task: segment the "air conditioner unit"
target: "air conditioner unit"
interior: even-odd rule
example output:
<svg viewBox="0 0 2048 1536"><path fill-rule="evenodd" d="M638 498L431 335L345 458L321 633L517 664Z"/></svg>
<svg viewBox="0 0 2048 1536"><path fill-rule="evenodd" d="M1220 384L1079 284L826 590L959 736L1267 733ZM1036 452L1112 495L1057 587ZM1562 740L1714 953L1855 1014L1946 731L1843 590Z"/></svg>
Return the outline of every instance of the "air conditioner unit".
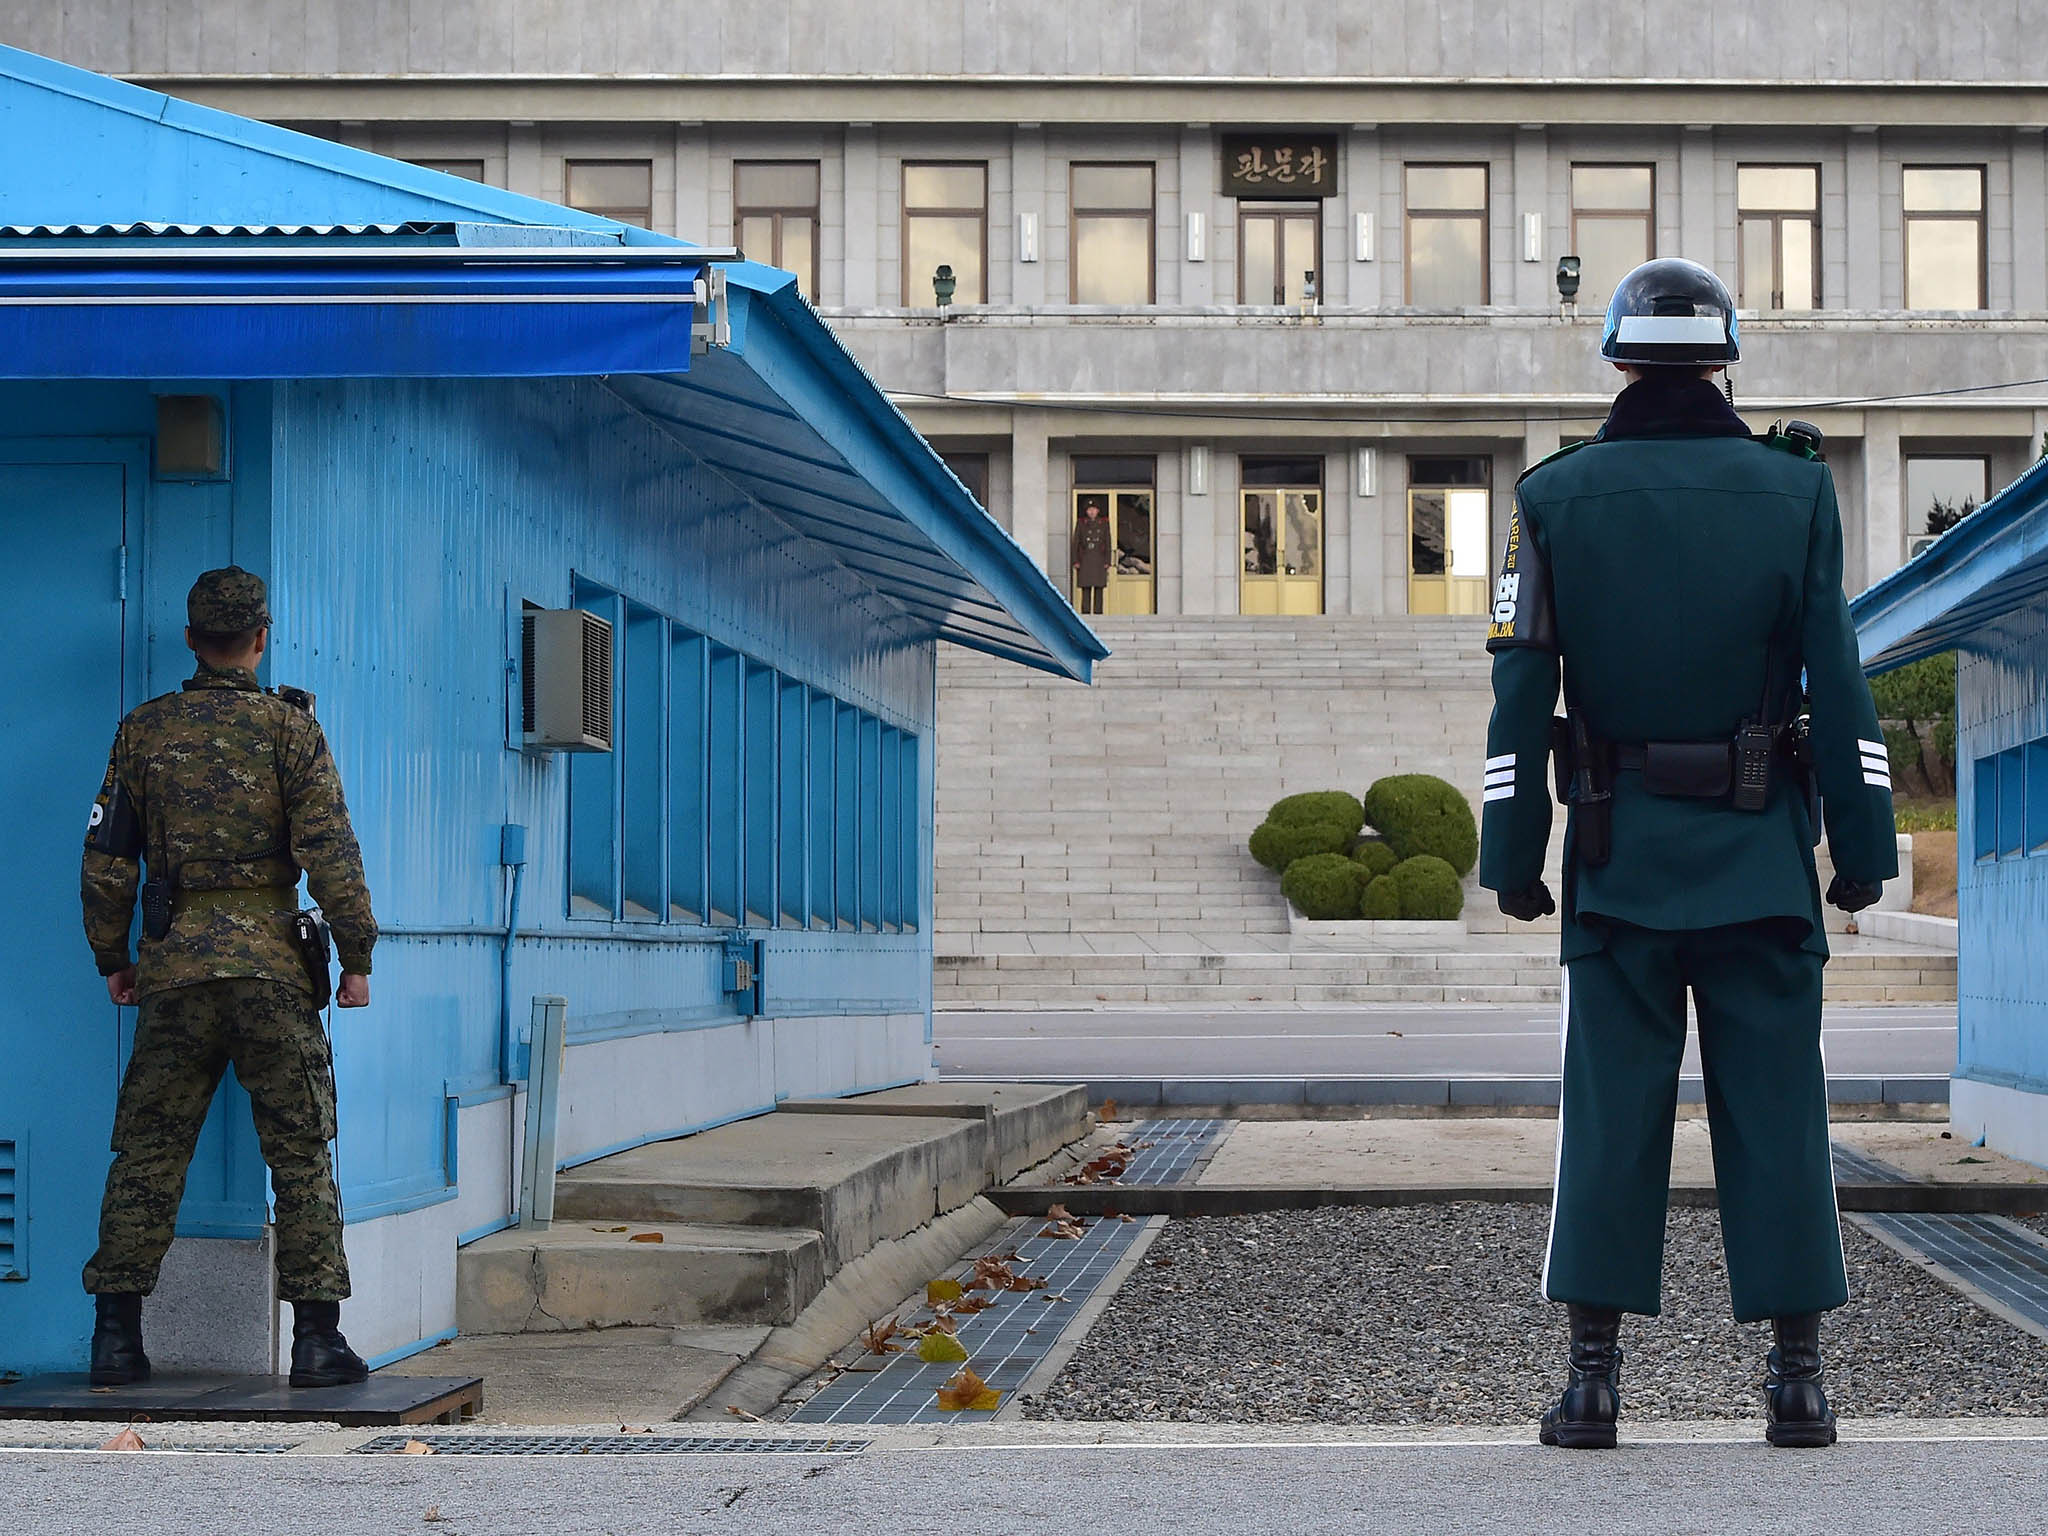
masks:
<svg viewBox="0 0 2048 1536"><path fill-rule="evenodd" d="M1908 561L1915 559L1942 536L1936 534L1925 534L1908 537L1906 556Z"/></svg>
<svg viewBox="0 0 2048 1536"><path fill-rule="evenodd" d="M530 750L610 752L614 741L613 688L613 629L606 619L579 609L556 610L528 609L522 615L523 742Z"/></svg>

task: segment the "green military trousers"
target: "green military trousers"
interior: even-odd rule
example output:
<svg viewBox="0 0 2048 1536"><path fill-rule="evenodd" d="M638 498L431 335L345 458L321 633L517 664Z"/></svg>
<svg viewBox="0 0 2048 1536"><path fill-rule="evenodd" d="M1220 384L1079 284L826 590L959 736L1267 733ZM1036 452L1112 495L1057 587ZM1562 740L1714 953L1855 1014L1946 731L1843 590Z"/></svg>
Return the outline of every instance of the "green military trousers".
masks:
<svg viewBox="0 0 2048 1536"><path fill-rule="evenodd" d="M83 1270L84 1289L95 1294L150 1293L172 1236L194 1146L225 1068L231 1062L250 1097L261 1150L273 1176L279 1291L285 1300L338 1301L350 1296L339 1200L327 1145L335 1132L335 1100L328 1042L308 994L285 984L259 978L200 982L148 995L141 1002L135 1044L119 1096L97 1250Z"/></svg>
<svg viewBox="0 0 2048 1536"><path fill-rule="evenodd" d="M1662 931L1612 924L1603 950L1568 961L1563 1078L1555 1202L1543 1285L1550 1299L1653 1315L1658 1311L1677 1084L1687 1032L1686 993L1695 1001L1721 1221L1735 1318L1744 1322L1831 1309L1848 1299L1833 1180L1820 1034L1823 956L1803 951L1786 924L1755 923L1692 931Z"/></svg>

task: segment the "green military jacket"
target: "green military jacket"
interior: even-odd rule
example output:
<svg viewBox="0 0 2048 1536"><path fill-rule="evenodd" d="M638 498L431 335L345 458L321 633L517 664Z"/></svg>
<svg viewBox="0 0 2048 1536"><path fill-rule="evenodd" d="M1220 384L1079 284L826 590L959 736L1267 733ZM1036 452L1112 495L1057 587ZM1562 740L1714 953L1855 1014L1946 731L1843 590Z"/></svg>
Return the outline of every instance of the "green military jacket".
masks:
<svg viewBox="0 0 2048 1536"><path fill-rule="evenodd" d="M121 721L88 831L82 866L82 894L86 935L102 975L125 970L142 858L174 887L171 929L160 941L143 936L137 961L138 992L147 994L208 980L257 977L311 989L310 979L291 935L300 871L330 924L342 970L367 975L377 933L360 856L337 771L321 727L310 712L264 691L248 670L214 670L203 663L181 691L149 700Z"/></svg>
<svg viewBox="0 0 2048 1536"><path fill-rule="evenodd" d="M1551 457L1518 484L1489 633L1494 695L1483 790L1480 883L1497 892L1522 891L1541 878L1553 807L1548 743L1559 686L1599 740L1617 744L1730 741L1746 719L1779 725L1793 718L1802 668L1810 701L1813 760L1826 831L1838 874L1872 884L1898 873L1887 758L1843 594L1843 538L1832 480L1825 463L1755 441L1710 383L1631 385L1600 438ZM1673 931L1784 917L1805 924L1805 948L1826 953L1805 791L1779 758L1765 809L1742 812L1728 801L1649 794L1639 770L1613 773L1611 859L1591 868L1575 857L1576 829L1568 824L1563 958L1599 949L1602 920Z"/></svg>

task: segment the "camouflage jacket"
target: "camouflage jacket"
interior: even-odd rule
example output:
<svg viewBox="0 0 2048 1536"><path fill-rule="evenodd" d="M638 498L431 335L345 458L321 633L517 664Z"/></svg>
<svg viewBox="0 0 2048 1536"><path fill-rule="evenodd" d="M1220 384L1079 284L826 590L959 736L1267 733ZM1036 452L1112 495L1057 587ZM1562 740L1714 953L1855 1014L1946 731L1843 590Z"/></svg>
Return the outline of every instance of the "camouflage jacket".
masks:
<svg viewBox="0 0 2048 1536"><path fill-rule="evenodd" d="M164 876L174 888L171 928L162 940L141 939L137 989L144 994L218 978L263 978L311 988L291 934L300 871L331 926L342 970L367 974L376 933L359 850L325 734L311 713L262 690L249 670L214 670L203 664L181 690L138 705L120 724L91 821L94 830L114 815L117 787L124 791L152 877ZM137 858L103 850L89 831L81 872L86 934L101 974L113 974L129 965L129 936L141 866Z"/></svg>

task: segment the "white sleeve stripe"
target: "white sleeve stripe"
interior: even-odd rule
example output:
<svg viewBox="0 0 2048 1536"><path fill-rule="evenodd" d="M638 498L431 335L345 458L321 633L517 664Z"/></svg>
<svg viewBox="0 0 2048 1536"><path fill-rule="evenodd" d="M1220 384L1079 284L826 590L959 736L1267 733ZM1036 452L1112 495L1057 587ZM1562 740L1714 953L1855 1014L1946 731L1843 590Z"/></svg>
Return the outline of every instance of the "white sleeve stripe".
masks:
<svg viewBox="0 0 2048 1536"><path fill-rule="evenodd" d="M1888 753L1881 750L1876 750L1863 745L1859 750L1862 757L1866 759L1883 762L1888 760Z"/></svg>
<svg viewBox="0 0 2048 1536"><path fill-rule="evenodd" d="M1482 798L1483 803L1512 798L1516 792L1511 784L1485 789Z"/></svg>
<svg viewBox="0 0 2048 1536"><path fill-rule="evenodd" d="M1511 768L1516 764L1517 754L1509 753L1488 758L1485 762L1484 767L1489 772L1502 768Z"/></svg>
<svg viewBox="0 0 2048 1536"><path fill-rule="evenodd" d="M1859 738L1856 743L1860 749L1867 753L1874 753L1878 755L1884 755L1886 750L1885 745L1879 741L1873 741Z"/></svg>
<svg viewBox="0 0 2048 1536"><path fill-rule="evenodd" d="M1865 784L1889 790L1893 787L1889 779L1872 773L1865 773L1863 777Z"/></svg>
<svg viewBox="0 0 2048 1536"><path fill-rule="evenodd" d="M1515 770L1508 769L1490 772L1486 775L1484 781L1485 787L1491 787L1503 783L1514 783L1516 776Z"/></svg>

